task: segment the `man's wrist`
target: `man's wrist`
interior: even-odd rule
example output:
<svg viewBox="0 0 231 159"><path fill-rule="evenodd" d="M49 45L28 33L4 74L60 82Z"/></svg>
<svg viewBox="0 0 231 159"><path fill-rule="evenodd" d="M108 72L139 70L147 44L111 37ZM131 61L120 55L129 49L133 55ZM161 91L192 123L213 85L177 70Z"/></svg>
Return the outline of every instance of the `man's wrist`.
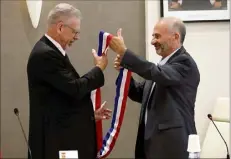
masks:
<svg viewBox="0 0 231 159"><path fill-rule="evenodd" d="M102 66L98 64L95 66L98 67L101 69L102 72L104 70L103 66Z"/></svg>
<svg viewBox="0 0 231 159"><path fill-rule="evenodd" d="M124 55L127 49L126 47L122 49L119 54L122 56Z"/></svg>

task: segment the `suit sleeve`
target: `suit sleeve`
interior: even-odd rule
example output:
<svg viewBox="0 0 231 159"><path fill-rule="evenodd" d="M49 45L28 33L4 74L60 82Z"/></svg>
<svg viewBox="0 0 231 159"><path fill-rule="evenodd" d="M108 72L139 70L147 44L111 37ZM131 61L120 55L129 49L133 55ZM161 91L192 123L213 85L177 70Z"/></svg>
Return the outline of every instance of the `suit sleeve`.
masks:
<svg viewBox="0 0 231 159"><path fill-rule="evenodd" d="M191 71L191 64L190 60L186 57L179 58L170 64L168 63L164 65L160 66L157 66L157 65L146 60L134 54L131 50L127 49L123 57L121 62L121 66L131 71L136 73L142 77L147 80L151 80L157 83L168 86L169 85L178 85L182 83Z"/></svg>
<svg viewBox="0 0 231 159"><path fill-rule="evenodd" d="M104 85L104 77L103 73L99 67L95 67L93 68L81 78L75 78L77 77L73 75L73 72L67 69L62 61L59 57L55 56L56 52L47 52L41 56L37 56L32 64L37 65L36 74L38 77L47 82L57 89L75 98L80 99L84 97L87 93Z"/></svg>
<svg viewBox="0 0 231 159"><path fill-rule="evenodd" d="M145 82L141 82L141 83L136 82L132 77L130 83L129 91L128 95L130 99L136 102L141 103L142 103L142 99L143 93Z"/></svg>

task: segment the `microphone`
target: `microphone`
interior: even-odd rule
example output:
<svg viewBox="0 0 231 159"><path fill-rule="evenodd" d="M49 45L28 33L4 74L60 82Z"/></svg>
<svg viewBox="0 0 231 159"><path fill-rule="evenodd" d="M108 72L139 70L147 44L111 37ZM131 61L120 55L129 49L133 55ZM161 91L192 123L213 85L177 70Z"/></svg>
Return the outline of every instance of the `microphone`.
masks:
<svg viewBox="0 0 231 159"><path fill-rule="evenodd" d="M32 159L32 156L30 147L28 143L28 141L26 137L25 131L24 130L19 116L19 112L18 108L14 108L14 113L17 117L20 124L21 129L23 133L25 141L27 145L29 151L30 159Z"/></svg>
<svg viewBox="0 0 231 159"><path fill-rule="evenodd" d="M227 159L230 159L229 151L228 146L225 140L221 134L219 130L214 122L211 114L209 114L206 116L210 119L217 130L219 134L223 140L226 146L227 152Z"/></svg>

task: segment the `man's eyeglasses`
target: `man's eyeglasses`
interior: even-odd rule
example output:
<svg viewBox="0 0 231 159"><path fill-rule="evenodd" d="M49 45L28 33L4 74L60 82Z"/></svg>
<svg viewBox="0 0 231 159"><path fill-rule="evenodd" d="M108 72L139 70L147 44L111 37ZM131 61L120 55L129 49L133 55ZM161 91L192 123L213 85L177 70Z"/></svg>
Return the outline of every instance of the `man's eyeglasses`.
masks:
<svg viewBox="0 0 231 159"><path fill-rule="evenodd" d="M72 29L71 30L74 35L79 35L80 33L80 31L77 31L77 30L73 28L68 25L64 24L64 26L70 28L68 29Z"/></svg>

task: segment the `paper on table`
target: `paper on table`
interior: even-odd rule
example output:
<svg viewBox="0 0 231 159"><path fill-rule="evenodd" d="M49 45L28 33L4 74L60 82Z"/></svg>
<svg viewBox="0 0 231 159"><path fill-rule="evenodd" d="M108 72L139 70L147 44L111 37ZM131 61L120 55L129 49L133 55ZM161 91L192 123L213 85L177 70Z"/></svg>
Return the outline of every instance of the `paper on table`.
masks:
<svg viewBox="0 0 231 159"><path fill-rule="evenodd" d="M78 159L78 151L76 150L69 150L65 151L59 151L59 159Z"/></svg>

